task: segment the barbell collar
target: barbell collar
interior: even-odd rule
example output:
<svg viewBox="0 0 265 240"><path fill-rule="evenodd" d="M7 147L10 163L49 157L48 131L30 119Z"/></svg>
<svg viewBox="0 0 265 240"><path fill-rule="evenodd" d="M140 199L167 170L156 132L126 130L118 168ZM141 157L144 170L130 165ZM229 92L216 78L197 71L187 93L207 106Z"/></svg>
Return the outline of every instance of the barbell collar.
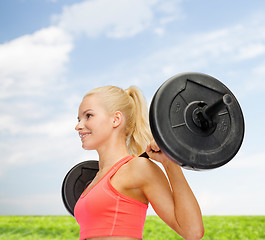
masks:
<svg viewBox="0 0 265 240"><path fill-rule="evenodd" d="M224 96L214 103L212 105L208 106L206 105L203 109L203 115L209 118L211 118L217 114L222 110L226 108L226 107L232 103L232 98L229 94L225 94Z"/></svg>

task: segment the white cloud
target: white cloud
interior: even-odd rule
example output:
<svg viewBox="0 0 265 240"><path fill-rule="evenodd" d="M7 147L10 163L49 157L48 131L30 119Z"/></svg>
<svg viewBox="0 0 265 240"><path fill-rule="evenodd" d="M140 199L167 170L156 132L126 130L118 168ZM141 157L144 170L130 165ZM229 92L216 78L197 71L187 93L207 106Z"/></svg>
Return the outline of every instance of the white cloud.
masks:
<svg viewBox="0 0 265 240"><path fill-rule="evenodd" d="M239 49L238 55L238 59L241 60L254 58L258 56L263 55L265 52L265 45L261 43L254 44L256 43L252 43L249 45L245 46L245 48L241 49Z"/></svg>
<svg viewBox="0 0 265 240"><path fill-rule="evenodd" d="M241 96L254 91L265 91L264 67L265 45L265 33L264 18L256 18L248 20L244 25L233 25L222 29L218 29L213 31L182 36L175 36L176 40L175 44L165 44L165 46L144 57L133 62L129 60L113 67L112 72L104 73L100 76L96 75L100 82L108 83L109 79L118 79L115 84L119 84L125 86L129 84L139 84L139 86L144 88L151 87L157 87L170 77L180 72L193 71L204 72L210 74L215 74L214 77L221 76L225 78L219 79L230 88L230 86L238 92L234 93ZM163 35L163 30L159 28L155 30L158 35ZM126 79L126 82L118 83L119 79ZM244 67L248 64L248 68ZM128 64L130 68L126 67Z"/></svg>
<svg viewBox="0 0 265 240"><path fill-rule="evenodd" d="M12 168L18 168L24 166L29 166L28 172L32 168L36 168L38 164L45 163L48 167L48 165L57 164L61 163L62 164L58 172L68 166L69 168L78 162L84 161L90 159L91 156L95 158L95 154L92 152L85 151L80 147L82 146L78 136L76 133L72 132L72 134L67 136L57 136L51 137L44 134L23 136L23 137L16 136L11 139L10 140L7 136L5 142L3 140L0 145L1 157L1 161L0 178L6 178L9 172L12 174ZM23 174L22 172L19 174ZM33 173L29 173L30 175Z"/></svg>
<svg viewBox="0 0 265 240"><path fill-rule="evenodd" d="M1 86L0 91L0 97L5 98L20 95L37 95L44 90L45 87L51 83L58 80L60 76L65 70L65 65L69 59L69 54L73 47L71 37L61 29L54 27L50 27L38 31L30 35L25 35L9 42L0 45L0 82Z"/></svg>
<svg viewBox="0 0 265 240"><path fill-rule="evenodd" d="M6 131L12 135L16 135L33 136L40 135L48 137L66 137L71 135L77 122L76 118L75 118L73 113L67 114L64 113L47 120L43 121L37 121L33 122L27 121L21 121L21 116L19 122L15 113L13 116L8 114L1 116L0 123L0 131ZM24 118L26 117L24 114ZM19 112L22 114L24 113ZM18 112L17 113L19 116Z"/></svg>
<svg viewBox="0 0 265 240"><path fill-rule="evenodd" d="M265 213L265 209L264 205L265 195L257 192L248 192L247 194L248 189L246 187L245 192L242 192L235 190L234 194L232 193L226 193L223 191L219 193L218 192L204 191L198 194L198 200L203 213L203 215L262 215Z"/></svg>
<svg viewBox="0 0 265 240"><path fill-rule="evenodd" d="M260 190L264 188L265 154L263 151L256 153L244 153L244 151L239 151L235 158L225 165L223 167L207 171L196 172L185 170L184 172L187 179L200 205L204 215L264 215L265 211L265 207L264 203L265 199L265 192Z"/></svg>
<svg viewBox="0 0 265 240"><path fill-rule="evenodd" d="M164 29L162 28L155 28L154 31L154 33L160 36L164 35Z"/></svg>
<svg viewBox="0 0 265 240"><path fill-rule="evenodd" d="M60 90L65 88L64 76L70 53L73 48L73 44L71 36L58 27L51 26L40 30L32 34L22 36L9 42L0 45L0 106L1 110L0 117L1 144L0 142L1 162L0 176L4 178L6 173L15 166L34 165L41 162L49 162L56 158L62 158L69 159L80 156L80 154L75 155L74 148L75 140L79 140L74 133L74 127L76 122L76 118L71 111L73 106L64 105L64 99Z"/></svg>
<svg viewBox="0 0 265 240"><path fill-rule="evenodd" d="M161 59L165 60L166 64L173 63L177 66L189 66L192 68L198 68L207 67L214 62L215 63L225 63L229 62L231 63L242 62L265 54L265 36L262 37L258 34L254 35L253 32L265 31L265 27L250 24L246 29L239 26L233 26L229 28L215 31L208 33L202 33L187 37L188 40L179 42L175 45L156 53L149 58Z"/></svg>
<svg viewBox="0 0 265 240"><path fill-rule="evenodd" d="M147 29L154 28L157 34L159 28L159 34L161 34L161 28L167 23L173 21L181 16L181 12L179 4L182 1L176 0L131 0L124 1L122 0L115 0L111 1L105 0L89 0L69 6L65 6L62 14L53 16L53 22L58 24L59 27L65 30L78 35L84 33L89 37L94 37L100 35L105 35L112 38L118 38L131 37ZM155 15L161 19L156 22Z"/></svg>
<svg viewBox="0 0 265 240"><path fill-rule="evenodd" d="M265 152L256 153L252 155L245 155L240 152L239 153L239 154L235 156L235 158L230 161L227 165L228 168L237 169L253 169L251 168L260 169L264 169L265 171Z"/></svg>
<svg viewBox="0 0 265 240"><path fill-rule="evenodd" d="M247 93L251 93L256 92L256 93L260 92L264 92L265 88L265 61L260 61L251 71L246 77L248 80L247 82L246 80L244 87L245 85L245 92ZM250 80L251 78L251 81L249 81Z"/></svg>
<svg viewBox="0 0 265 240"><path fill-rule="evenodd" d="M17 196L15 197L1 197L0 200L1 209L0 207L1 214L16 215L37 215L35 214L42 215L48 215L46 214L52 215L67 214L67 213L68 212L64 211L63 205L60 194L56 194L30 194L22 196L15 195Z"/></svg>
<svg viewBox="0 0 265 240"><path fill-rule="evenodd" d="M6 43L0 45L0 96L1 100L0 105L1 110L0 117L1 145L1 175L11 166L15 164L21 165L45 161L50 161L57 153L58 149L58 145L54 144L54 140L60 136L66 138L71 135L70 131L74 129L73 119L70 114L65 113L58 116L58 113L54 114L53 108L54 100L58 104L61 102L58 90L62 81L62 76L65 70L65 66L69 60L69 54L73 47L72 41L71 37L62 30L56 27L50 27L37 31L30 35L25 35ZM49 104L50 99L54 99L53 104ZM23 136L23 141L20 137Z"/></svg>

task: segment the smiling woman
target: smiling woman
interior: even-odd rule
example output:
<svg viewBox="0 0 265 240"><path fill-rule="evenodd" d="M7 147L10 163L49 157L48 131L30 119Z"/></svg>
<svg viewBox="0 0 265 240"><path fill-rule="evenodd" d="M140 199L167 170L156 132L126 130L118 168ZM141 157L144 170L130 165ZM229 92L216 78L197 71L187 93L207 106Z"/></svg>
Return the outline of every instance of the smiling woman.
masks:
<svg viewBox="0 0 265 240"><path fill-rule="evenodd" d="M9 0L0 2L0 162L0 215L43 215L66 214L58 192L59 186L65 174L73 164L89 159L98 159L95 152L82 150L72 128L76 117L75 112L80 101L80 94L89 86L93 87L112 84L125 87L133 84L140 85L148 101L163 81L177 72L187 71L201 71L210 73L225 81L239 98L246 116L247 125L245 141L242 150L237 158L221 170L203 172L198 178L192 173L184 170L190 184L203 209L203 214L216 215L230 214L235 215L254 215L265 214L265 191L260 191L264 186L265 159L264 142L265 128L260 126L260 120L265 118L263 103L265 99L265 50L265 0L245 1L227 1L137 0L63 0Z"/></svg>
<svg viewBox="0 0 265 240"><path fill-rule="evenodd" d="M179 166L168 159L153 140L148 123L147 106L143 95L137 87L130 87L125 90L112 86L105 86L90 91L83 99L79 108L77 130L82 142L82 147L86 150L97 150L99 157L99 171L88 187L84 191L75 205L74 214L76 219L80 226L80 240L89 239L116 239L131 240L143 238L143 231L148 205L150 203L160 218L177 233L186 239L201 239L204 233L201 210ZM148 159L135 156L140 154L145 150L153 160L162 163L169 181L158 165Z"/></svg>
<svg viewBox="0 0 265 240"><path fill-rule="evenodd" d="M138 155L142 153L145 149L146 143L151 140L151 134L148 122L148 110L143 96L139 89L135 87L131 87L125 91L117 87L109 86L98 88L92 90L86 94L80 106L78 119L79 123L76 127L76 131L82 124L88 124L87 129L91 127L99 126L98 128L104 133L102 130L107 123L115 123L114 127L118 129L119 125L122 124L122 130L125 136L121 139L128 141L128 149L130 154L135 153ZM83 137L84 134L91 134L91 131L83 133L79 131L79 134ZM112 115L115 111L115 120L112 119ZM126 122L126 127L124 126Z"/></svg>

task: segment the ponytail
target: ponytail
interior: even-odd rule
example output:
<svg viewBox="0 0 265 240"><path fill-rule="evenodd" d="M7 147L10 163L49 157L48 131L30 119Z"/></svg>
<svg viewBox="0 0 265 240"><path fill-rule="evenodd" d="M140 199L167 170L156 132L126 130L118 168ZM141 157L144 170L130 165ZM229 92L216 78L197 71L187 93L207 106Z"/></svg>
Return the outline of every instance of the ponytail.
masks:
<svg viewBox="0 0 265 240"><path fill-rule="evenodd" d="M130 131L130 135L128 139L128 146L129 152L135 153L135 154L139 155L145 151L147 145L150 141L152 136L151 133L149 125L148 114L148 110L146 101L140 89L134 86L132 86L125 90L125 92L132 98L134 106L134 114L132 115L132 119L133 125L127 124L129 133ZM129 129L130 126L131 129Z"/></svg>

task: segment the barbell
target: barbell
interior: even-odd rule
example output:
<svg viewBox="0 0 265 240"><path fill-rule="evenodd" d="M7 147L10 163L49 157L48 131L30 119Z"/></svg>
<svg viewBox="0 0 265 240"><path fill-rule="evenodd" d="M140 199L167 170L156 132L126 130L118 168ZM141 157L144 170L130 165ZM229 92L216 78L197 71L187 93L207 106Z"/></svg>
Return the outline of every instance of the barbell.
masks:
<svg viewBox="0 0 265 240"><path fill-rule="evenodd" d="M236 154L241 147L244 136L244 119L242 111L236 98L230 90L222 83L214 77L201 73L190 72L178 74L172 77L162 84L155 94L152 100L149 111L149 119L151 131L154 138L159 147L166 155L170 159L182 167L191 170L198 170L213 169L222 166L230 161ZM74 215L74 207L79 197L95 176L98 171L98 161L93 160L79 163L68 172L63 181L62 188L62 197L64 205L70 214ZM139 156L148 158L148 154L144 153Z"/></svg>

